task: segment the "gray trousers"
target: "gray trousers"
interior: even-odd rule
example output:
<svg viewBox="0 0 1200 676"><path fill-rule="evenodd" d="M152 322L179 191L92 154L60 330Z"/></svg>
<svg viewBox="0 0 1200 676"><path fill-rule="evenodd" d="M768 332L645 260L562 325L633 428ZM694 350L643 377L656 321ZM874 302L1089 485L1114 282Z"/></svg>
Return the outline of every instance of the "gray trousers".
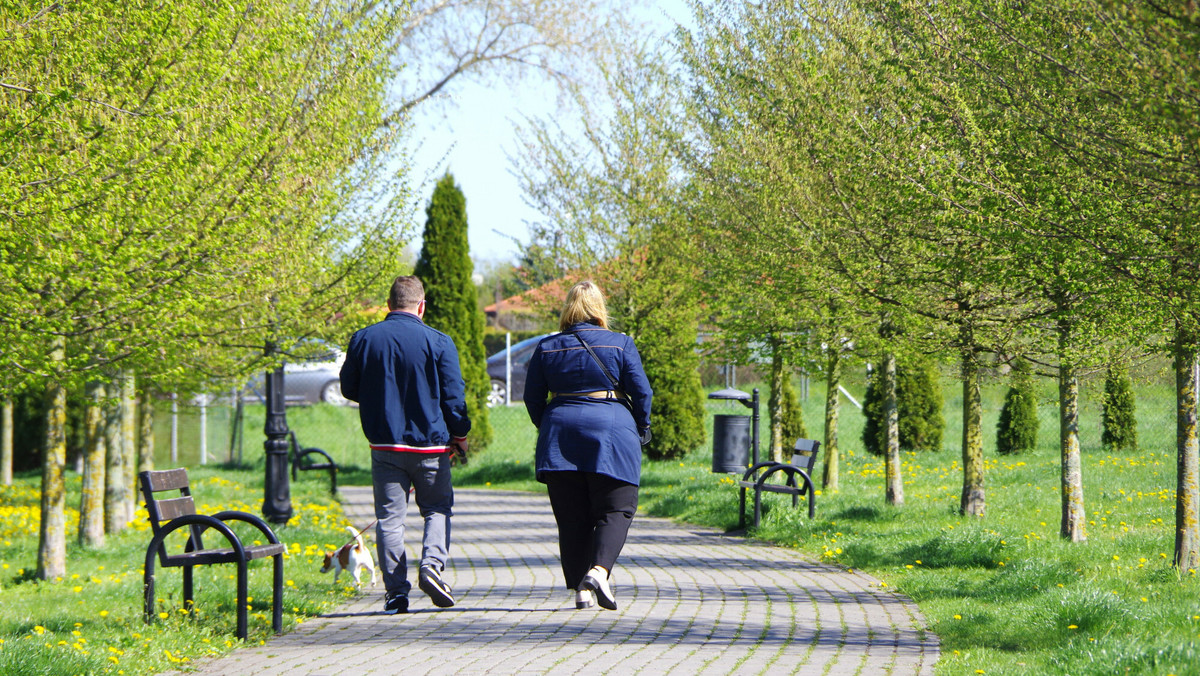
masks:
<svg viewBox="0 0 1200 676"><path fill-rule="evenodd" d="M441 572L448 559L453 496L448 453L433 454L372 450L372 471L375 507L378 562L387 594L391 596L407 596L412 586L407 579L407 564L405 548L405 529L410 488L415 488L415 500L424 520L421 565L432 565Z"/></svg>

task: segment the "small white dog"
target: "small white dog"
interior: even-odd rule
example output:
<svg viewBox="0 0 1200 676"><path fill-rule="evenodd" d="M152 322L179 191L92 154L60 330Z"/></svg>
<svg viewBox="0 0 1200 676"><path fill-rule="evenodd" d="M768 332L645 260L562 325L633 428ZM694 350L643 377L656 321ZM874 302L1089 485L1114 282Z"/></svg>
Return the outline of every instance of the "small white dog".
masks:
<svg viewBox="0 0 1200 676"><path fill-rule="evenodd" d="M360 572L364 569L369 570L371 575L371 586L376 586L376 572L373 558L369 550L365 547L360 533L352 527L346 526L354 536L354 540L335 551L325 553L323 566L319 572L324 573L334 570L334 583L336 584L342 571L349 571L353 578L355 586L361 588Z"/></svg>

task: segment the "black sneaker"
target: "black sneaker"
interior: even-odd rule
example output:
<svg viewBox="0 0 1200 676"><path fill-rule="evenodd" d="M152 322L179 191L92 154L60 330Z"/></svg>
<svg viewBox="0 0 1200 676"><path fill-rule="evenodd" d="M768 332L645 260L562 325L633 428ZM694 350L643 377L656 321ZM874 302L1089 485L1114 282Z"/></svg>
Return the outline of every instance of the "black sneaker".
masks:
<svg viewBox="0 0 1200 676"><path fill-rule="evenodd" d="M399 595L390 595L385 597L384 613L389 615L398 614L404 614L408 612L408 597Z"/></svg>
<svg viewBox="0 0 1200 676"><path fill-rule="evenodd" d="M442 608L452 607L455 603L451 588L442 580L438 571L431 565L425 565L420 568L418 584L419 588L428 595L436 606Z"/></svg>

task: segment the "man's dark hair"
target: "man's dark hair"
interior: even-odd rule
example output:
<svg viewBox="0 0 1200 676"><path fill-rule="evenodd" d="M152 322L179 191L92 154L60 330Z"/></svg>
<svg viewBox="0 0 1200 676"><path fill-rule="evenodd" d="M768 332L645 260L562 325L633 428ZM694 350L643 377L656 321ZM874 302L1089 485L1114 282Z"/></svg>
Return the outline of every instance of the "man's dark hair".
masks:
<svg viewBox="0 0 1200 676"><path fill-rule="evenodd" d="M399 276L393 281L388 300L389 309L396 310L413 306L425 299L424 287L420 279L415 276Z"/></svg>

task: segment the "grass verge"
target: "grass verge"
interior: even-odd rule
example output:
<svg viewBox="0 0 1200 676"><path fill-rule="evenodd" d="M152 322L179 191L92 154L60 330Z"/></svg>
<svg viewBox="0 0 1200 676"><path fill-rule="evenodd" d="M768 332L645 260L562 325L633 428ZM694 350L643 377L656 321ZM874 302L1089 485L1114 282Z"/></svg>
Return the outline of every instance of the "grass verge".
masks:
<svg viewBox="0 0 1200 676"><path fill-rule="evenodd" d="M88 549L69 542L67 576L47 582L35 579L40 502L40 478L32 473L16 477L13 486L0 486L0 674L152 674L182 666L199 657L223 654L235 647L235 569L230 564L195 568L195 610L187 614L182 608L182 571L177 568L156 570L158 618L148 626L142 619L143 562L150 535L145 511L141 508L127 530L108 537L104 548ZM328 494L328 484L312 481L292 484L294 518L274 531L290 548L285 556L284 631L337 605L357 593L345 578L336 587L319 572L323 552L344 544L350 536L341 506ZM232 509L261 514L262 468L248 469L211 465L189 469L193 495L202 514ZM258 644L270 636L271 564L269 560L251 562L249 578L250 614L248 643ZM78 505L80 477L68 474L68 505ZM68 508L68 538L75 536L78 512ZM236 529L241 537L253 538L256 532Z"/></svg>

